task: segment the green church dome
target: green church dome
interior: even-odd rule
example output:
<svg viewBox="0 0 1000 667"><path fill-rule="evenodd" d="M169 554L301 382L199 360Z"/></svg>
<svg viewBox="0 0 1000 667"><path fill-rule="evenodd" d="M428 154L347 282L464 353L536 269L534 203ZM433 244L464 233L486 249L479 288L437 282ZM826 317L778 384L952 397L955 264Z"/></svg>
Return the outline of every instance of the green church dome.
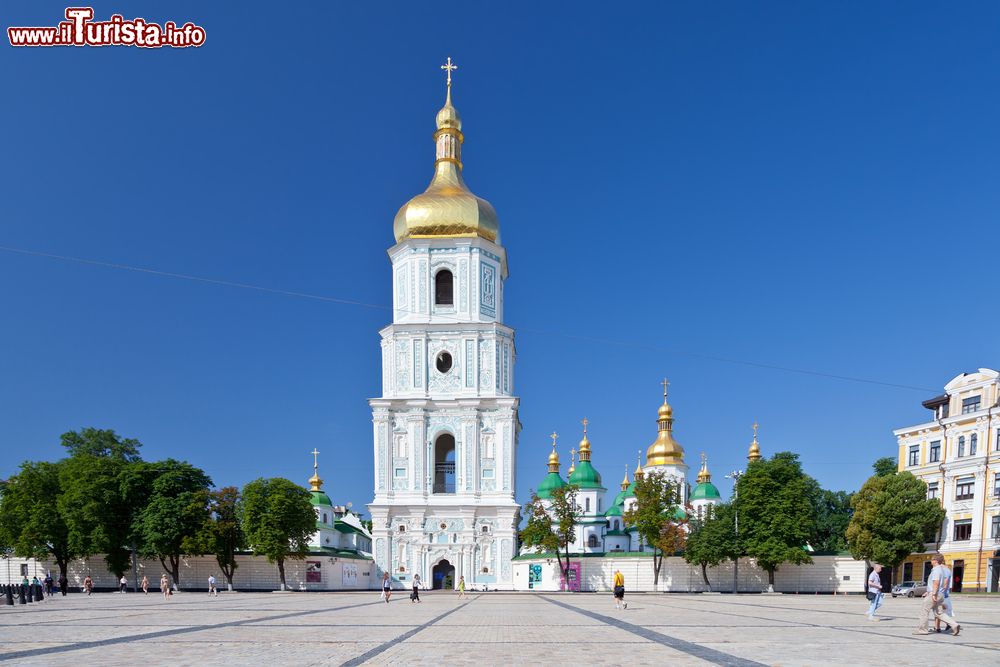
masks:
<svg viewBox="0 0 1000 667"><path fill-rule="evenodd" d="M716 486L710 482L702 482L697 485L691 495L689 500L721 500L721 495Z"/></svg>
<svg viewBox="0 0 1000 667"><path fill-rule="evenodd" d="M621 504L615 503L605 512L605 516L623 516L623 508Z"/></svg>
<svg viewBox="0 0 1000 667"><path fill-rule="evenodd" d="M558 472L549 472L537 488L537 496L543 499L547 499L551 498L552 491L561 487L566 486L566 482L561 477Z"/></svg>
<svg viewBox="0 0 1000 667"><path fill-rule="evenodd" d="M322 506L328 506L332 507L332 503L328 495L324 492L320 490L313 490L311 493L311 501L313 505Z"/></svg>
<svg viewBox="0 0 1000 667"><path fill-rule="evenodd" d="M592 465L589 460L581 460L576 466L574 471L569 478L569 483L576 485L582 489L604 489L601 482L601 477L597 470Z"/></svg>

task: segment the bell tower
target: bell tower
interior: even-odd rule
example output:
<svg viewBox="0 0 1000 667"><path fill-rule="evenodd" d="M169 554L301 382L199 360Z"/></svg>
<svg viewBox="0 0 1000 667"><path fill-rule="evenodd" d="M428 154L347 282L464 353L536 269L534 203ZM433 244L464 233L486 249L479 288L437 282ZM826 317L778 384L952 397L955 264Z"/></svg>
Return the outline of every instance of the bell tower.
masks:
<svg viewBox="0 0 1000 667"><path fill-rule="evenodd" d="M490 203L472 193L463 180L462 121L452 102L451 77L457 66L449 59L441 68L447 72L446 100L436 117L434 174L428 188L398 209L393 227L396 244L388 251L393 277L393 322L381 330L382 396L370 400L374 430L374 499L369 506L373 522L373 548L378 572L371 585L377 586L387 571L395 586L408 587L416 573L427 586L455 586L463 575L467 586L513 589L512 566L519 506L514 498L516 453L519 429L518 400L513 394L514 331L503 323L503 285L508 276L506 251L501 244L497 215Z"/></svg>

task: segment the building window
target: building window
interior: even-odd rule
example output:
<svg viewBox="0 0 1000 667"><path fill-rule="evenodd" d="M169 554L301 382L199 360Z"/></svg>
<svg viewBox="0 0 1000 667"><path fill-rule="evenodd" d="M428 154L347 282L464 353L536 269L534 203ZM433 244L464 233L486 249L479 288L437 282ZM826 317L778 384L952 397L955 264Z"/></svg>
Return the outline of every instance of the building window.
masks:
<svg viewBox="0 0 1000 667"><path fill-rule="evenodd" d="M406 476L406 469L404 468L395 468L395 477L398 478L405 478Z"/></svg>
<svg viewBox="0 0 1000 667"><path fill-rule="evenodd" d="M446 350L439 353L436 359L436 367L438 371L443 374L447 373L451 370L453 363L452 356Z"/></svg>
<svg viewBox="0 0 1000 667"><path fill-rule="evenodd" d="M585 499L585 510L584 508L585 513L589 513L590 511L590 499L589 497Z"/></svg>
<svg viewBox="0 0 1000 667"><path fill-rule="evenodd" d="M966 441L965 436L960 436L958 440L958 448L957 457L965 457L965 445Z"/></svg>
<svg viewBox="0 0 1000 667"><path fill-rule="evenodd" d="M324 512L322 515L322 522L324 523L328 523L327 516L326 512L325 514Z"/></svg>
<svg viewBox="0 0 1000 667"><path fill-rule="evenodd" d="M956 491L955 500L961 500L972 499L974 496L974 477L968 477L957 480L956 485Z"/></svg>
<svg viewBox="0 0 1000 667"><path fill-rule="evenodd" d="M995 444L995 451L1000 451L1000 429L998 429L996 433Z"/></svg>
<svg viewBox="0 0 1000 667"><path fill-rule="evenodd" d="M928 499L935 499L939 497L939 486L938 482L933 482L927 484L927 495Z"/></svg>
<svg viewBox="0 0 1000 667"><path fill-rule="evenodd" d="M908 462L908 466L914 466L918 465L919 461L919 445L914 445L909 447Z"/></svg>
<svg viewBox="0 0 1000 667"><path fill-rule="evenodd" d="M970 436L969 456L975 456L977 451L978 437L977 433Z"/></svg>
<svg viewBox="0 0 1000 667"><path fill-rule="evenodd" d="M597 536L591 533L588 538L588 548L597 548L598 544Z"/></svg>
<svg viewBox="0 0 1000 667"><path fill-rule="evenodd" d="M965 541L971 539L972 524L971 520L962 520L960 521L956 521L954 525L954 541Z"/></svg>
<svg viewBox="0 0 1000 667"><path fill-rule="evenodd" d="M940 458L941 442L939 441L931 441L929 449L929 462L939 462Z"/></svg>
<svg viewBox="0 0 1000 667"><path fill-rule="evenodd" d="M965 398L962 402L962 414L965 414L977 411L980 409L981 396L975 396L973 397Z"/></svg>
<svg viewBox="0 0 1000 667"><path fill-rule="evenodd" d="M399 525L398 528L398 532L402 533L405 532L406 528L405 525Z"/></svg>
<svg viewBox="0 0 1000 667"><path fill-rule="evenodd" d="M614 530L618 530L618 525L619 527L618 520L616 519L614 520L613 521L613 528Z"/></svg>
<svg viewBox="0 0 1000 667"><path fill-rule="evenodd" d="M486 479L492 479L494 476L494 470L491 468L484 468L482 471L482 477Z"/></svg>
<svg viewBox="0 0 1000 667"><path fill-rule="evenodd" d="M435 305L445 305L449 306L453 305L453 274L447 270L441 270L435 276Z"/></svg>
<svg viewBox="0 0 1000 667"><path fill-rule="evenodd" d="M992 517L991 524L991 538L996 539L1000 538L1000 515L996 515Z"/></svg>
<svg viewBox="0 0 1000 667"><path fill-rule="evenodd" d="M489 526L485 525L483 527L482 525L481 532L484 533L488 533L489 531Z"/></svg>
<svg viewBox="0 0 1000 667"><path fill-rule="evenodd" d="M994 473L993 498L1000 498L1000 473Z"/></svg>

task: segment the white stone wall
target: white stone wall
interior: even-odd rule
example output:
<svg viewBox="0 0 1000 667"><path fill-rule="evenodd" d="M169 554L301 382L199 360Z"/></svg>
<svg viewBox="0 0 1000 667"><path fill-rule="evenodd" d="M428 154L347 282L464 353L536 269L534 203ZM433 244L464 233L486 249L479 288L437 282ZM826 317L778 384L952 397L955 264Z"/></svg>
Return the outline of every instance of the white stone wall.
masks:
<svg viewBox="0 0 1000 667"><path fill-rule="evenodd" d="M701 592L709 590L705 585L698 566L689 565L680 557L663 558L658 585L654 589L652 557L610 557L570 559L581 564L581 591L610 591L613 573L619 568L625 577L626 589L634 591ZM775 591L791 593L832 593L863 592L865 577L865 563L848 557L834 556L814 556L812 564L798 566L786 564L777 570L775 576ZM516 590L528 590L528 569L530 564L542 564L542 583L533 590L554 591L559 590L560 577L558 562L554 559L520 560L514 562L514 585ZM761 592L767 588L768 574L749 559L741 559L739 566L739 592ZM713 590L728 592L732 591L733 569L730 563L716 568L709 568L708 574Z"/></svg>
<svg viewBox="0 0 1000 667"><path fill-rule="evenodd" d="M303 560L289 560L285 562L286 582L290 588L298 590L366 590L372 587L370 583L374 564L372 560L336 559L326 556L310 556ZM233 578L233 587L238 590L275 590L281 588L277 565L268 562L266 558L247 555L237 556L238 567ZM180 589L207 590L208 575L215 575L220 590L226 590L226 580L213 556L183 558L179 567ZM96 588L118 588L115 576L107 570L101 555L73 561L68 568L69 590L79 590L86 575L91 575ZM51 571L53 578L58 580L59 572L55 562L12 558L10 564L10 582L6 562L0 562L0 583L20 583L21 564L28 564L29 578L36 575L42 579L47 571ZM143 574L149 578L150 591L159 591L160 575L166 571L158 560L138 560L138 578L140 582ZM306 582L307 561L320 562L322 582L318 583ZM345 563L357 567L356 585L344 586L343 569ZM133 580L131 572L126 575L132 588Z"/></svg>

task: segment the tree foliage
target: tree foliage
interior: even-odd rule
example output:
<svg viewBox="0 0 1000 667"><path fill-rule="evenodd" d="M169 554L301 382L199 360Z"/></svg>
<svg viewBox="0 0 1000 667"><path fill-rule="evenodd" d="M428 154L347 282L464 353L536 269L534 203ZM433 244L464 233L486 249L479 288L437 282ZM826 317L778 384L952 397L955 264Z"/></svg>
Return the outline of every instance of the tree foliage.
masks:
<svg viewBox="0 0 1000 667"><path fill-rule="evenodd" d="M265 556L269 561L277 564L282 587L286 586L284 564L286 559L301 559L307 554L309 541L316 528L316 517L311 502L311 495L307 490L284 478L261 478L244 485L240 507L241 522L249 545L255 554Z"/></svg>
<svg viewBox="0 0 1000 667"><path fill-rule="evenodd" d="M678 490L661 471L651 471L635 479L635 494L636 502L623 516L625 523L635 528L643 544L651 548L654 570L654 588L657 584L664 554L673 554L683 548L684 534L681 523L676 517L678 506Z"/></svg>
<svg viewBox="0 0 1000 667"><path fill-rule="evenodd" d="M212 483L210 478L200 469L188 463L170 459L143 466L152 473L151 491L148 500L136 518L135 529L140 547L139 553L145 557L157 557L165 569L170 572L175 586L179 586L179 567L181 554L196 548L196 536L203 528L208 518L208 490Z"/></svg>
<svg viewBox="0 0 1000 667"><path fill-rule="evenodd" d="M810 543L818 552L839 552L847 549L846 530L852 515L851 501L852 495L843 491L836 492L822 489L816 497L816 534Z"/></svg>
<svg viewBox="0 0 1000 667"><path fill-rule="evenodd" d="M707 568L716 566L727 560L736 560L740 554L735 531L733 506L729 503L706 507L706 514L702 517L693 517L689 523L689 532L683 556L687 563L700 565L705 585L711 587L707 574Z"/></svg>
<svg viewBox="0 0 1000 667"><path fill-rule="evenodd" d="M771 458L752 463L738 482L737 506L739 523L739 537L746 554L754 558L759 566L768 571L770 587L774 585L774 573L782 563L802 564L813 562L805 548L816 533L816 508L819 485L803 472L797 455L790 452L779 452Z"/></svg>
<svg viewBox="0 0 1000 667"><path fill-rule="evenodd" d="M565 485L552 490L548 502L542 500L533 491L531 501L524 507L529 520L520 535L524 545L536 548L545 553L555 553L564 580L568 582L568 572L570 560L569 546L575 542L578 510L577 503L578 485Z"/></svg>
<svg viewBox="0 0 1000 667"><path fill-rule="evenodd" d="M208 496L209 506L209 515L196 536L184 546L191 553L207 553L214 554L217 562L226 579L228 585L232 587L232 580L237 566L236 553L246 548L246 538L239 520L239 488L229 486L210 492Z"/></svg>
<svg viewBox="0 0 1000 667"><path fill-rule="evenodd" d="M883 457L876 460L872 466L876 476L882 477L886 476L893 475L897 472L897 460L893 457Z"/></svg>
<svg viewBox="0 0 1000 667"><path fill-rule="evenodd" d="M78 432L70 431L61 435L61 445L66 448L70 457L83 456L89 456L112 459L127 462L135 462L141 460L139 450L141 443L135 439L119 437L114 430L88 427Z"/></svg>
<svg viewBox="0 0 1000 667"><path fill-rule="evenodd" d="M52 558L58 566L61 578L66 576L69 561L84 554L73 549L70 538L70 531L59 508L59 499L63 492L60 477L63 462L23 462L19 473L6 480L0 487L0 544L11 549L18 556L25 558Z"/></svg>
<svg viewBox="0 0 1000 667"><path fill-rule="evenodd" d="M857 559L863 559L896 568L910 553L923 551L925 543L934 541L937 531L945 517L945 512L937 500L927 498L926 484L908 472L894 472L890 474L879 474L876 467L876 475L870 477L852 499L853 514L846 533L851 554Z"/></svg>

